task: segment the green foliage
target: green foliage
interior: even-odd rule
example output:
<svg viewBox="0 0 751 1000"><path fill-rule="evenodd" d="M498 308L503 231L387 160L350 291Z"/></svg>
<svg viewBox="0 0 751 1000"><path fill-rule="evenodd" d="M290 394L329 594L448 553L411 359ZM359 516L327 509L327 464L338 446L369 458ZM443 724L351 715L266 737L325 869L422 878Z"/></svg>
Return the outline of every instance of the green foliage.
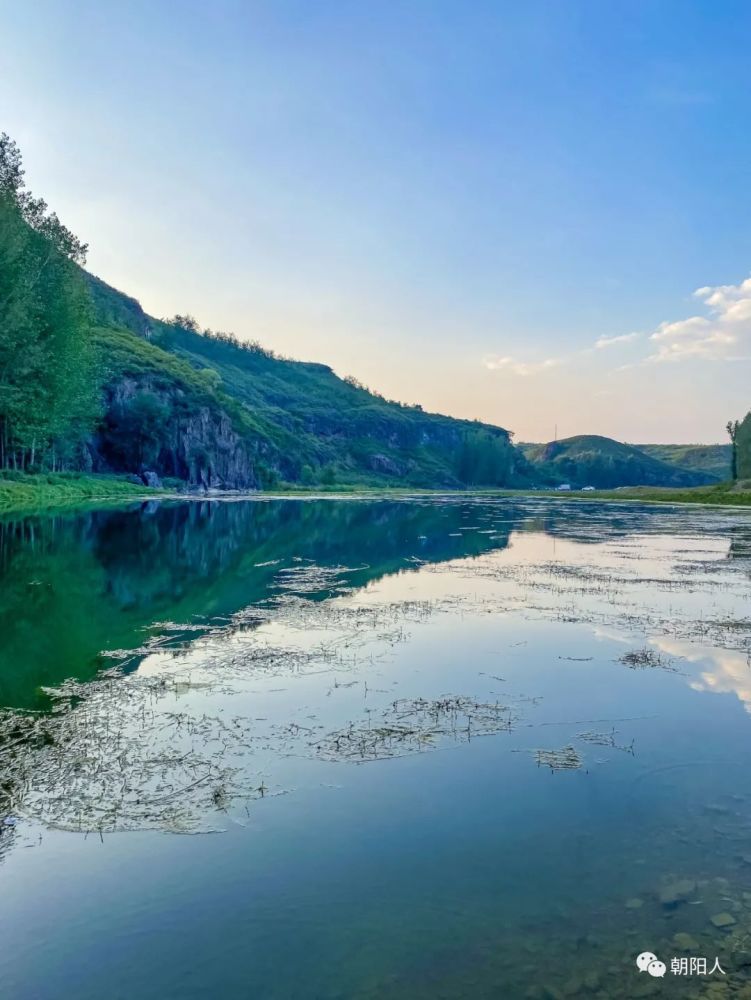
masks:
<svg viewBox="0 0 751 1000"><path fill-rule="evenodd" d="M95 500L136 498L154 492L146 487L133 484L120 477L108 475L90 475L79 473L50 473L34 475L12 470L7 470L0 475L0 512L37 510L60 506L67 506Z"/></svg>
<svg viewBox="0 0 751 1000"><path fill-rule="evenodd" d="M736 440L740 425L739 420L729 420L726 425L726 429L731 442L731 480L735 482L738 478L737 445Z"/></svg>
<svg viewBox="0 0 751 1000"><path fill-rule="evenodd" d="M156 471L206 484L246 485L305 482L310 485L402 485L443 488L474 484L511 485L524 481L524 466L503 429L433 414L380 397L354 378L341 379L326 365L294 362L232 334L204 329L188 314L163 321L147 316L136 301L82 270L86 249L43 203L24 191L20 153L5 135L0 140L0 465L22 468L71 466L133 470L152 465ZM100 400L106 412L97 425L97 408Z"/></svg>
<svg viewBox="0 0 751 1000"><path fill-rule="evenodd" d="M421 487L456 487L483 482L496 485L512 485L525 482L523 459L512 449L508 433L500 428L423 412L421 408L386 400L351 376L341 380L327 365L283 359L254 342L241 342L230 334L201 331L192 317L176 317L171 322L151 320L152 344L197 369L210 367L221 375L222 392L243 404L252 415L278 457L278 468L285 481L324 485L333 468L336 483L383 485L391 483ZM465 453L465 478L459 475L460 453Z"/></svg>
<svg viewBox="0 0 751 1000"><path fill-rule="evenodd" d="M152 393L141 391L127 401L127 405L116 405L108 411L106 419L110 444L113 454L118 458L117 467L128 469L139 469L146 466L153 466L158 456L170 414L165 404Z"/></svg>
<svg viewBox="0 0 751 1000"><path fill-rule="evenodd" d="M636 448L650 456L684 471L705 473L719 481L729 480L731 474L731 446L727 444L700 445L696 444L682 445L660 444L636 444Z"/></svg>
<svg viewBox="0 0 751 1000"><path fill-rule="evenodd" d="M457 476L460 481L467 485L502 486L510 482L512 467L512 454L507 441L488 430L481 429L465 432L458 454Z"/></svg>
<svg viewBox="0 0 751 1000"><path fill-rule="evenodd" d="M167 390L179 388L183 406L188 412L204 406L224 410L233 420L239 432L264 436L264 429L249 411L221 389L222 375L213 368L195 365L124 329L98 328L93 330L93 339L103 360L104 377L107 384L114 384L125 378L140 382L147 378L153 386Z"/></svg>
<svg viewBox="0 0 751 1000"><path fill-rule="evenodd" d="M566 481L575 487L592 486L602 490L622 486L656 486L691 487L714 482L714 477L704 472L680 469L659 460L635 447L599 435L580 435L542 445L523 445L527 457L541 476L552 485Z"/></svg>
<svg viewBox="0 0 751 1000"><path fill-rule="evenodd" d="M95 420L98 398L95 357L89 337L89 301L86 285L79 268L85 257L86 247L49 212L45 203L24 191L20 152L7 135L0 135L0 466L33 467L44 460L58 465L73 457L78 443Z"/></svg>
<svg viewBox="0 0 751 1000"><path fill-rule="evenodd" d="M455 487L487 480L489 484L508 485L525 482L522 459L511 446L507 432L475 422L455 420L383 399L352 379L342 380L326 365L291 361L278 357L253 342L240 342L230 334L200 331L196 320L182 315L169 322L145 317L126 297L121 310L116 306L119 293L97 281L97 299L105 305L107 315L120 314L127 319L127 329L98 328L94 335L106 363L106 376L109 386L127 378L152 391L178 391L185 413L195 413L201 406L229 416L236 431L252 444L258 454L257 469L259 480L324 486L325 480L347 485L408 485L416 487ZM490 472L470 472L467 481L457 475L463 440L485 430L490 436L486 450L494 455L480 463Z"/></svg>
<svg viewBox="0 0 751 1000"><path fill-rule="evenodd" d="M741 480L751 480L751 412L749 412L743 420L738 425L735 439L735 443L737 454L737 477Z"/></svg>
<svg viewBox="0 0 751 1000"><path fill-rule="evenodd" d="M104 282L85 271L81 271L82 276L87 284L97 322L102 326L129 330L134 333L147 338L151 335L151 323L136 299L123 293L117 292Z"/></svg>
<svg viewBox="0 0 751 1000"><path fill-rule="evenodd" d="M614 492L604 491L580 495L592 500L603 499L625 501L636 500L640 502L678 504L696 504L716 506L751 506L751 489L743 489L741 483L734 487L728 482L684 489L649 487L641 487L621 488ZM550 494L561 500L578 494Z"/></svg>

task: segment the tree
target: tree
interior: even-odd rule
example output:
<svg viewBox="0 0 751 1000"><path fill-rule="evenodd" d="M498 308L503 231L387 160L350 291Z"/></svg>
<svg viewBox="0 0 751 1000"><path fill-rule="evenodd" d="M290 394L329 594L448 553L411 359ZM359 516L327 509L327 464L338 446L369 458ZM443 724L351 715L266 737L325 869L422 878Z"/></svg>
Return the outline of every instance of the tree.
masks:
<svg viewBox="0 0 751 1000"><path fill-rule="evenodd" d="M735 446L737 458L737 467L736 471L739 479L751 479L751 412L749 412L744 419L738 426L735 438Z"/></svg>
<svg viewBox="0 0 751 1000"><path fill-rule="evenodd" d="M20 150L4 132L0 136L0 466L26 469L45 459L54 467L73 451L96 417L99 394L94 353L89 336L90 321L88 292L79 266L84 263L87 247L50 212L46 203L25 191Z"/></svg>
<svg viewBox="0 0 751 1000"><path fill-rule="evenodd" d="M145 390L137 393L121 405L111 409L107 418L107 434L108 446L117 464L132 471L140 471L152 465L156 464L169 422L169 411L165 403L152 393Z"/></svg>
<svg viewBox="0 0 751 1000"><path fill-rule="evenodd" d="M508 482L511 470L512 453L507 440L484 429L470 430L464 436L459 449L456 467L457 478L467 485L503 486Z"/></svg>
<svg viewBox="0 0 751 1000"><path fill-rule="evenodd" d="M738 420L730 420L726 425L726 429L731 441L731 479L735 482L738 478L738 464L737 441L738 432L740 425Z"/></svg>
<svg viewBox="0 0 751 1000"><path fill-rule="evenodd" d="M163 321L171 325L196 334L201 333L199 325L195 318L188 314L176 314L171 318Z"/></svg>

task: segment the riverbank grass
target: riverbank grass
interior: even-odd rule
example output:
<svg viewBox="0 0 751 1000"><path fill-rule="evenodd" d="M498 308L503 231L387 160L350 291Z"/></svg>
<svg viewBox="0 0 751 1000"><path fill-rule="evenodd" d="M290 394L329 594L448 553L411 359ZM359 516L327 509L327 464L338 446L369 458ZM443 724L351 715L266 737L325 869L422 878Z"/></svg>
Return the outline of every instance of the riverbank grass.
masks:
<svg viewBox="0 0 751 1000"><path fill-rule="evenodd" d="M286 484L265 492L266 496L307 497L324 495L369 497L430 495L473 496L567 500L614 501L743 507L751 507L751 481L734 484L728 483L684 489L648 487L636 487L582 492L524 489L437 490L343 484L302 488ZM35 474L6 472L0 472L0 513L30 512L88 503L173 496L184 490L184 485L170 480L162 491L129 481L125 476L113 474L87 474L78 472ZM231 491L227 495L237 497L239 492ZM260 495L255 491L249 491L248 495Z"/></svg>
<svg viewBox="0 0 751 1000"><path fill-rule="evenodd" d="M585 493L556 493L559 497L571 496L613 500L637 500L653 503L699 504L725 506L751 506L751 482L745 481L741 483L721 483L714 485L679 489L666 487L631 487L608 491L597 491Z"/></svg>
<svg viewBox="0 0 751 1000"><path fill-rule="evenodd" d="M86 474L81 473L17 474L6 472L0 474L0 513L20 511L25 512L100 500L135 499L161 495L161 491L130 482L123 476Z"/></svg>

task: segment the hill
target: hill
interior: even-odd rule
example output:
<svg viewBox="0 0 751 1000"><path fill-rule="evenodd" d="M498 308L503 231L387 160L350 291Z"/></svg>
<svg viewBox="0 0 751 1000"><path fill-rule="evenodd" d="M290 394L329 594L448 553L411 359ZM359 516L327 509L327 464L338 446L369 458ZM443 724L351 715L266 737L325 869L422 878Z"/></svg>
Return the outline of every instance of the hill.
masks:
<svg viewBox="0 0 751 1000"><path fill-rule="evenodd" d="M696 486L716 482L714 477L705 472L680 469L634 447L600 435L580 435L544 444L525 444L520 447L538 474L552 484L569 483L574 487L591 486L602 490L622 486L662 486L683 487Z"/></svg>
<svg viewBox="0 0 751 1000"><path fill-rule="evenodd" d="M327 365L293 361L225 334L202 331L191 317L177 317L168 322L147 316L137 301L87 274L96 323L95 338L104 367L104 419L85 446L91 471L149 471L209 487L258 487L277 483L399 485L419 487L503 486L526 485L532 472L504 428L425 412L421 408L387 400L352 379L341 379Z"/></svg>
<svg viewBox="0 0 751 1000"><path fill-rule="evenodd" d="M85 272L87 248L43 201L27 191L20 149L6 133L0 135L0 471L12 476L79 471L89 473L125 472L152 486L164 475L203 487L246 488L284 483L427 487L512 486L528 483L529 467L504 428L425 412L419 407L385 399L352 378L341 379L326 365L292 361L228 334L202 330L189 315L165 321L147 315L136 300Z"/></svg>
<svg viewBox="0 0 751 1000"><path fill-rule="evenodd" d="M635 448L661 461L680 469L704 473L715 477L717 482L729 480L731 475L731 444L695 444L684 445L664 444L634 444Z"/></svg>
<svg viewBox="0 0 751 1000"><path fill-rule="evenodd" d="M167 321L148 316L135 298L114 289L84 269L87 249L46 204L26 191L21 156L16 144L4 132L0 137L0 470L6 478L35 473L128 473L136 484L157 485L162 476L205 488L255 488L279 484L397 486L433 488L516 487L567 480L579 486L693 486L716 481L707 470L681 469L651 453L598 436L582 436L544 445L514 448L509 431L494 425L423 412L422 407L385 399L352 378L341 378L327 365L290 360L228 334L200 328L192 317L178 315ZM739 464L747 468L748 420L739 428Z"/></svg>

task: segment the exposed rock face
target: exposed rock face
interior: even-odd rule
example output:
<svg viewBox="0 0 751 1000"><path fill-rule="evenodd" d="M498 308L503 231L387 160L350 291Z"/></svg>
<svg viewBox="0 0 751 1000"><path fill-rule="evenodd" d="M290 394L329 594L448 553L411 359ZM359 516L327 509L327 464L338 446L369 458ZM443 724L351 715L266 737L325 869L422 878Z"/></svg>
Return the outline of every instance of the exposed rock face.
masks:
<svg viewBox="0 0 751 1000"><path fill-rule="evenodd" d="M105 392L105 417L102 427L89 444L93 467L98 471L119 471L136 473L149 485L159 485L161 476L174 477L204 488L255 488L259 486L257 449L252 442L237 433L229 416L217 407L188 405L183 389L149 377L123 378L107 386Z"/></svg>
<svg viewBox="0 0 751 1000"><path fill-rule="evenodd" d="M404 474L404 468L387 456L380 454L375 454L370 457L369 463L370 467L373 471L389 475L400 476Z"/></svg>

